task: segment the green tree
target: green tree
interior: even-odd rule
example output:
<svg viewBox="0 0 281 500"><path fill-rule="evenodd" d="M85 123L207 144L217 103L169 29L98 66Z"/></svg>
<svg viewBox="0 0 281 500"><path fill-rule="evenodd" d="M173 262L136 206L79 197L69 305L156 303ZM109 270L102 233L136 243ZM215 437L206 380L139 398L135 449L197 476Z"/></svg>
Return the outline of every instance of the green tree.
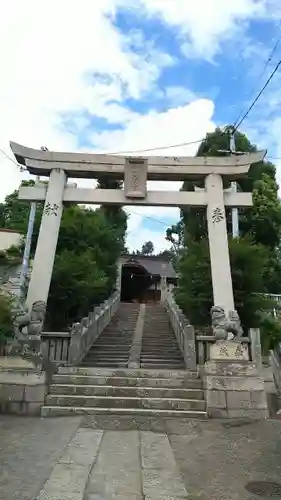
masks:
<svg viewBox="0 0 281 500"><path fill-rule="evenodd" d="M0 203L0 225L2 228L11 229L19 232L24 236L26 235L28 224L30 209L30 203L22 200L18 200L18 190L15 190L12 194L7 195L3 203ZM31 251L31 255L34 255L35 250L40 227L43 209L43 203L36 203L36 212L32 240ZM21 186L34 186L35 182L32 180L27 181L23 181Z"/></svg>
<svg viewBox="0 0 281 500"><path fill-rule="evenodd" d="M49 329L65 329L75 321L79 320L84 316L98 304L107 298L108 279L95 260L94 250L90 249L85 249L78 253L74 250L68 250L64 249L56 258L48 302L48 308L46 321Z"/></svg>
<svg viewBox="0 0 281 500"><path fill-rule="evenodd" d="M12 307L13 303L11 298L4 293L0 293L0 348L6 344L8 338L12 337L13 333L13 329L12 322L13 324L12 311Z"/></svg>
<svg viewBox="0 0 281 500"><path fill-rule="evenodd" d="M50 329L65 328L89 312L89 307L99 303L109 296L115 287L117 271L116 261L123 252L127 222L127 218L125 213L122 209L113 207L102 207L96 211L74 205L69 205L64 207L51 285L47 311L47 321L46 328ZM2 220L2 226L19 231L26 235L30 207L30 203L18 200L18 190L7 196L4 203L0 205L0 216ZM31 253L32 257L35 251L41 220L43 206L40 202L37 208Z"/></svg>
<svg viewBox="0 0 281 500"><path fill-rule="evenodd" d="M250 235L254 242L267 246L270 250L274 248L279 244L281 231L281 206L278 196L278 186L276 180L276 167L271 163L266 161L262 161L251 166L247 176L239 181L238 186L238 190L253 192L253 207L244 209L239 209L239 227L241 236ZM206 208L189 207L181 211L181 218L184 224L186 237L198 241L207 236ZM202 142L197 152L197 156L225 156L226 153L219 152L229 150L229 136L223 133L222 129L217 128L213 133L207 134L205 141ZM237 150L247 153L257 151L256 145L252 145L244 133L236 132L235 136L236 146ZM193 191L195 186L203 187L203 182L197 182L185 181L183 185L182 189L188 191ZM231 234L231 210L227 209L228 233ZM229 183L224 180L224 186L229 188Z"/></svg>
<svg viewBox="0 0 281 500"><path fill-rule="evenodd" d="M264 248L260 245L255 245L247 238L235 239L229 239L230 256L234 294L235 304L241 319L243 326L246 332L250 327L255 327L259 326L260 316L260 311L268 307L268 303L261 294L265 291L264 280L267 264ZM180 263L180 273L179 288L177 292L177 300L180 306L192 323L197 326L202 326L210 324L210 310L213 304L212 295L212 287L209 248L207 239L203 239L198 242L190 242L188 249L186 249Z"/></svg>
<svg viewBox="0 0 281 500"><path fill-rule="evenodd" d="M235 303L245 328L256 325L260 320L259 314L261 309L266 307L265 301L257 293L280 291L281 275L280 245L281 207L278 197L278 188L275 168L272 163L264 161L251 166L247 177L238 182L238 190L253 192L253 207L245 209L239 209L239 220L240 238L232 241L231 226L231 210L226 210L227 226L229 237L231 268L234 291ZM184 227L184 250L180 261L181 276L177 298L183 308L195 324L210 324L209 310L212 305L212 294L206 214L206 208L189 207L181 212L181 222ZM213 134L207 134L205 141L200 145L197 155L221 156L226 154L221 151L229 149L229 137L217 128ZM251 152L256 151L256 146L251 144L244 134L236 133L236 147L238 151ZM192 191L195 186L203 187L203 183L186 181L181 189ZM229 187L229 182L224 180L224 188Z"/></svg>
<svg viewBox="0 0 281 500"><path fill-rule="evenodd" d="M147 241L142 245L141 252L139 252L143 255L153 255L154 251L154 246L153 242L149 241Z"/></svg>

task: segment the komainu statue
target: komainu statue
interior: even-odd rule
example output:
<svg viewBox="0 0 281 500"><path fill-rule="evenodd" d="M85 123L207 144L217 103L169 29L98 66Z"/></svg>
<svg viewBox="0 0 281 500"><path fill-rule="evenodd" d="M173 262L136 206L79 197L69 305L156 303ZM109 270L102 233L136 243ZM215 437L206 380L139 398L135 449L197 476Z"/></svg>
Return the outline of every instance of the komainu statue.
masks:
<svg viewBox="0 0 281 500"><path fill-rule="evenodd" d="M46 304L43 300L34 302L30 312L26 306L19 306L15 309L13 317L13 321L15 337L20 338L24 335L40 336L42 330L46 308Z"/></svg>
<svg viewBox="0 0 281 500"><path fill-rule="evenodd" d="M30 311L29 311L27 307L18 304L15 308L13 314L14 340L8 351L8 356L20 356L32 362L37 366L41 366L43 360L41 350L41 333L43 326L44 318L46 310L46 302L41 301L34 302Z"/></svg>
<svg viewBox="0 0 281 500"><path fill-rule="evenodd" d="M229 336L229 333L232 333L234 337L240 337L243 335L243 331L241 325L240 319L238 315L237 311L230 311L227 317L223 307L219 306L212 306L211 311L212 329L216 340L227 340Z"/></svg>

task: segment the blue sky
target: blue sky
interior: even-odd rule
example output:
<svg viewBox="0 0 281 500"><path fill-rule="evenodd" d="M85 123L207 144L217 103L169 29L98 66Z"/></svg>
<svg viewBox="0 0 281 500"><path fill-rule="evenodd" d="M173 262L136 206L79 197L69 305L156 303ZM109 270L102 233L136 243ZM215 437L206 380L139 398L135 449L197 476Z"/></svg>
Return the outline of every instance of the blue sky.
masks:
<svg viewBox="0 0 281 500"><path fill-rule="evenodd" d="M143 149L198 140L217 125L233 123L264 83L281 56L281 42L263 75L264 66L275 43L281 35L281 0L131 0L89 0L68 2L64 0L43 2L13 0L3 7L0 23L0 54L3 71L0 84L0 147L9 154L9 139L34 147L46 146L54 150L111 152ZM262 148L266 147L271 157L281 157L281 72L275 76L264 94L240 129ZM165 246L165 226L177 221L178 210L167 208L137 207L129 212L128 244L131 249L140 247L145 240L152 239L158 251ZM23 175L14 164L3 157L1 161L4 182L0 186L1 198L17 187ZM196 145L157 151L157 154L192 155L196 154ZM168 189L167 183L155 183L152 189ZM276 159L279 179L281 161ZM175 184L172 189L178 189L180 184Z"/></svg>

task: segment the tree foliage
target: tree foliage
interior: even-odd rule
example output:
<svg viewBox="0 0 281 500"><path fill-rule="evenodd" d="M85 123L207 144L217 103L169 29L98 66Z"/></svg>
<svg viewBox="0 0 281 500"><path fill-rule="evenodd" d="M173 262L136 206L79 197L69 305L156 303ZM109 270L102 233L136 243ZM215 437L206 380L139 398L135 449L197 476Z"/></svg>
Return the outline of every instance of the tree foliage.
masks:
<svg viewBox="0 0 281 500"><path fill-rule="evenodd" d="M117 272L117 260L123 251L128 218L122 208L107 206L103 206L96 210L93 210L75 205L70 205L64 207L57 247L55 263L52 278L48 303L45 327L49 329L64 329L88 313L90 308L106 299L115 287ZM18 200L18 190L7 196L4 203L0 205L0 214L2 227L13 229L26 235L30 208L30 203ZM31 252L32 258L34 255L42 216L43 204L37 204ZM119 188L120 184L107 179L100 181L103 188L108 188L110 183L110 188ZM32 180L27 184L34 184Z"/></svg>
<svg viewBox="0 0 281 500"><path fill-rule="evenodd" d="M0 293L0 347L4 345L9 337L12 337L13 332L13 328L12 323L13 323L12 310L12 304L13 306L12 300L9 296L3 293Z"/></svg>
<svg viewBox="0 0 281 500"><path fill-rule="evenodd" d="M147 241L142 245L141 252L139 252L143 255L153 255L154 251L154 245L152 241Z"/></svg>
<svg viewBox="0 0 281 500"><path fill-rule="evenodd" d="M267 302L262 295L265 289L264 281L267 262L264 248L260 245L254 245L247 237L235 240L229 239L229 244L231 265L235 304L245 330L251 327L258 327L260 319L260 311L267 307ZM184 312L192 323L199 326L209 325L210 321L210 310L213 304L212 295L212 290L211 271L208 240L203 238L200 242L191 242L185 252L180 263L180 275L179 288L177 294L177 300Z"/></svg>
<svg viewBox="0 0 281 500"><path fill-rule="evenodd" d="M24 236L27 231L30 209L30 203L22 200L18 200L18 190L15 190L14 192L6 196L5 201L0 204L0 227L17 231ZM36 212L32 240L31 251L31 255L34 255L37 240L39 232L43 209L43 203L36 203ZM21 186L34 186L35 182L32 180L27 181L23 181Z"/></svg>
<svg viewBox="0 0 281 500"><path fill-rule="evenodd" d="M280 256L281 206L278 196L278 188L275 168L272 163L264 161L251 166L247 177L238 182L238 191L244 191L253 192L253 207L245 209L239 209L239 221L240 237L237 241L232 239L231 210L226 210L227 225L235 303L245 329L259 325L260 319L260 312L267 304L259 293L268 292L281 292L281 263ZM195 325L203 325L210 324L210 309L213 304L206 213L206 208L189 207L181 212L181 223L183 227L184 237L184 248L180 263L181 276L177 295L177 299L183 309ZM229 137L217 128L214 133L207 134L205 141L200 145L197 155L220 156L225 154L220 150L229 150ZM256 146L251 144L244 134L236 133L236 150L246 152L256 152ZM203 183L186 181L181 189L192 191L196 186L204 187ZM224 188L229 187L229 183L224 180Z"/></svg>

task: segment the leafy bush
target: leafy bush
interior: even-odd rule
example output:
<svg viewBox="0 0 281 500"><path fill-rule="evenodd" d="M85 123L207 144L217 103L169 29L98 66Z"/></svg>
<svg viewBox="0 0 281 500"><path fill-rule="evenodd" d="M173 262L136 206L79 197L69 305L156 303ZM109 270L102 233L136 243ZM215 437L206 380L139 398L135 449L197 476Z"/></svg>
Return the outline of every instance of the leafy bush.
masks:
<svg viewBox="0 0 281 500"><path fill-rule="evenodd" d="M0 347L6 344L7 339L13 336L13 329L12 306L13 303L11 298L4 293L0 293Z"/></svg>
<svg viewBox="0 0 281 500"><path fill-rule="evenodd" d="M264 287L264 276L266 265L266 252L261 245L254 245L250 238L241 238L238 240L229 239L230 256L235 305L240 317L245 332L250 328L259 326L261 310L268 309L268 301L263 297ZM210 324L210 310L213 304L213 299L210 260L208 240L204 238L197 242L192 241L184 251L180 264L180 274L179 287L176 293L176 300L191 322L196 326L205 326Z"/></svg>
<svg viewBox="0 0 281 500"><path fill-rule="evenodd" d="M260 325L262 350L264 355L268 354L269 350L274 349L281 341L281 324L280 320L276 319L272 316L268 315L264 315L261 319Z"/></svg>

